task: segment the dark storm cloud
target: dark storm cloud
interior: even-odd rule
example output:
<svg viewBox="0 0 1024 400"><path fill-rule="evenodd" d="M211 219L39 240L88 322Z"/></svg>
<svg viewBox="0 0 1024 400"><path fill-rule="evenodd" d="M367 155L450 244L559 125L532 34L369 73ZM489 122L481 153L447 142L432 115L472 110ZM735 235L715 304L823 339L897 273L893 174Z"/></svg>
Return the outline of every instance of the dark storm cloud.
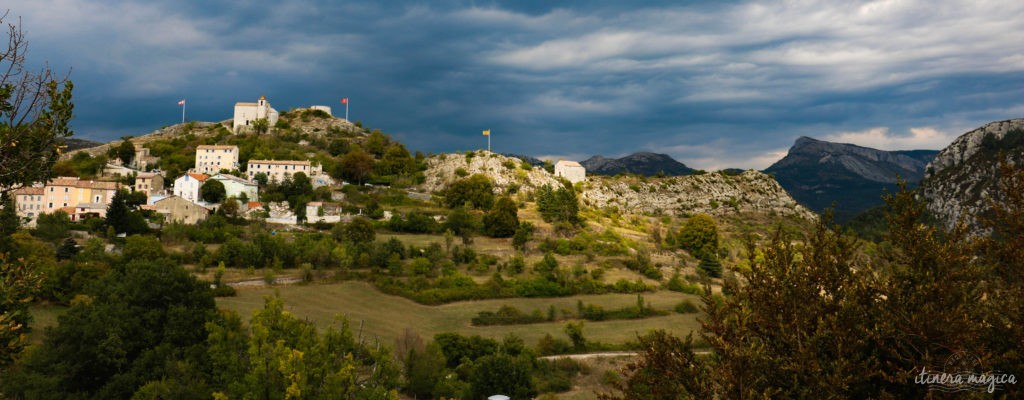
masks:
<svg viewBox="0 0 1024 400"><path fill-rule="evenodd" d="M593 154L619 155L642 150L666 152L696 167L765 167L780 156L798 135L808 135L882 147L941 147L957 134L988 121L1021 116L1024 61L1024 4L1017 2L764 2L661 3L512 1L504 2L260 2L129 2L86 0L44 0L15 7L32 41L32 57L46 59L56 68L72 66L76 89L76 130L80 136L106 140L128 134L141 134L179 120L178 99L188 98L190 120L230 119L232 103L267 95L278 110L326 103L341 115L340 97L350 97L352 117L394 135L414 149L437 152L479 148L486 143L479 130L490 128L495 150L581 159Z"/></svg>

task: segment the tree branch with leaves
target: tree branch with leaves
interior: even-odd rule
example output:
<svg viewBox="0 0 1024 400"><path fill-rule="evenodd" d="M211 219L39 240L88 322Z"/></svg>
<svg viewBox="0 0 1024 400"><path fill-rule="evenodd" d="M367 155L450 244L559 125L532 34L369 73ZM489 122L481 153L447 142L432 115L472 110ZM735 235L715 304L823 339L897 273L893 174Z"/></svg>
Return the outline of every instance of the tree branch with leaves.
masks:
<svg viewBox="0 0 1024 400"><path fill-rule="evenodd" d="M73 110L72 95L73 83L64 76L58 76L46 65L37 72L31 71L27 65L26 58L28 44L20 24L20 19L15 23L8 22L8 12L0 16L0 23L7 28L8 44L6 50L0 50L0 191L7 192L17 187L48 180L53 176L52 165L58 159L66 137L72 134L69 125Z"/></svg>

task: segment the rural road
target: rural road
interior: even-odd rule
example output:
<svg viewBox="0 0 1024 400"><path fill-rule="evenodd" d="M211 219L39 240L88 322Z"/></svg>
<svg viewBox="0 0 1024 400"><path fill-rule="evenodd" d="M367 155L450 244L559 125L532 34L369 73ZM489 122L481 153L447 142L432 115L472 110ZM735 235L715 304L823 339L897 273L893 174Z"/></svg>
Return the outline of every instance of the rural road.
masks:
<svg viewBox="0 0 1024 400"><path fill-rule="evenodd" d="M575 360L582 360L595 358L618 357L630 357L637 356L639 352L596 352L594 353L572 354L557 355L538 357L541 359L552 360L554 359L567 358ZM695 355L706 355L710 354L710 350L694 350Z"/></svg>
<svg viewBox="0 0 1024 400"><path fill-rule="evenodd" d="M265 280L261 279L256 279L252 280L247 280L243 281L233 282L226 283L227 285L238 288L239 287L246 287L267 286ZM274 280L274 285L287 284L292 284L299 283L302 279L296 278L284 277L286 278L278 278Z"/></svg>
<svg viewBox="0 0 1024 400"><path fill-rule="evenodd" d="M575 360L581 360L594 358L615 357L629 357L636 356L639 352L597 352L595 353L571 354L557 355L538 357L541 359L554 360L552 359L569 358Z"/></svg>

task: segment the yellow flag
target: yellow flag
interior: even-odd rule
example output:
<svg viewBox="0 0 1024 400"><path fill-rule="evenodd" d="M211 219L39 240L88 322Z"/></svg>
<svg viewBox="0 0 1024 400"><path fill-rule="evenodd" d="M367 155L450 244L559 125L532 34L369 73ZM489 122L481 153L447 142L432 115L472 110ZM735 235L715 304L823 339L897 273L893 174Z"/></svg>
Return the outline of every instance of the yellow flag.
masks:
<svg viewBox="0 0 1024 400"><path fill-rule="evenodd" d="M484 136L489 136L490 134L490 130L484 130L483 133Z"/></svg>

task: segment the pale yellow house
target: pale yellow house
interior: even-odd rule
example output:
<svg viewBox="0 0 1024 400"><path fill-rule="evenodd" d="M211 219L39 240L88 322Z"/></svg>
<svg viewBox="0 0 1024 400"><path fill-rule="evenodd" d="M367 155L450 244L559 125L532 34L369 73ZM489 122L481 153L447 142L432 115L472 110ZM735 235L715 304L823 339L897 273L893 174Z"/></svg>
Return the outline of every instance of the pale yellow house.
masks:
<svg viewBox="0 0 1024 400"><path fill-rule="evenodd" d="M226 170L230 171L239 169L239 150L237 146L229 145L199 145L196 150L194 172L204 174L214 174L218 173L222 170Z"/></svg>
<svg viewBox="0 0 1024 400"><path fill-rule="evenodd" d="M44 188L43 212L51 212L66 207L76 207L81 203L109 205L119 186L117 182L82 180L76 177L59 177L48 183Z"/></svg>

